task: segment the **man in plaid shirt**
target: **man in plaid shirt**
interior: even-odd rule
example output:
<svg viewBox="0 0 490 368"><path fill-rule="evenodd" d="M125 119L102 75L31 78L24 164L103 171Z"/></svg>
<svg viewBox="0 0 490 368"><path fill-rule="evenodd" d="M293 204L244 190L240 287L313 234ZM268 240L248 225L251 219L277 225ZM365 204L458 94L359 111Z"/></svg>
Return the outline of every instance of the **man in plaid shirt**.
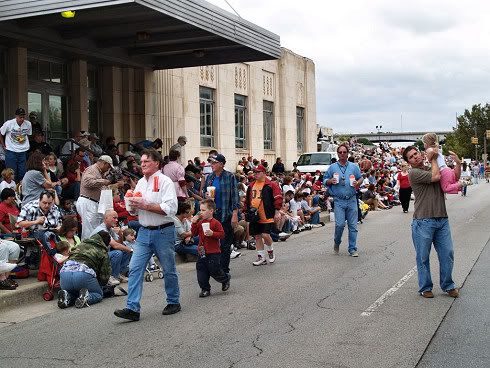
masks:
<svg viewBox="0 0 490 368"><path fill-rule="evenodd" d="M221 266L226 274L230 274L230 256L232 252L233 239L234 233L233 228L238 224L238 217L239 199L236 179L234 174L224 169L226 162L226 158L222 154L219 154L208 157L212 167L212 173L208 175L203 190L205 196L214 200L216 204L216 209L214 216L222 225L225 232L225 238L220 242L221 254ZM207 187L214 187L214 197L210 197L208 191ZM238 251L234 257L241 255Z"/></svg>
<svg viewBox="0 0 490 368"><path fill-rule="evenodd" d="M19 227L28 229L33 237L39 240L48 252L57 251L52 249L48 244L51 237L56 237L55 231L56 232L60 229L62 221L62 216L60 210L54 203L54 194L46 191L41 193L39 200L32 201L23 206L17 220L17 226Z"/></svg>

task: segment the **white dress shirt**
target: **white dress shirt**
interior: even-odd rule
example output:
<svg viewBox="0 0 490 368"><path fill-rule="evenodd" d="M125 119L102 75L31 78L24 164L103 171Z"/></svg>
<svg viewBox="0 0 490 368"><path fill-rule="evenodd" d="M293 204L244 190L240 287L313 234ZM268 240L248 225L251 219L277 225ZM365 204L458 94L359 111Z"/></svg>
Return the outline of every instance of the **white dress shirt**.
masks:
<svg viewBox="0 0 490 368"><path fill-rule="evenodd" d="M144 176L139 180L135 188L134 192L141 192L144 200L150 203L158 203L166 215L163 215L144 210L138 210L138 217L139 221L142 226L157 226L171 222L173 222L172 217L176 214L178 205L176 193L174 185L171 179L166 176L159 170L147 180Z"/></svg>

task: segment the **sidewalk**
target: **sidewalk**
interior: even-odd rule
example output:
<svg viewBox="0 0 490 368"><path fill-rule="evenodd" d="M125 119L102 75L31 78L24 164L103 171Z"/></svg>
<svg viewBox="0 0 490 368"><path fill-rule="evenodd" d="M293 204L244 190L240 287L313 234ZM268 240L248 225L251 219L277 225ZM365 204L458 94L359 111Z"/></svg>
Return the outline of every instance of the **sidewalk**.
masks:
<svg viewBox="0 0 490 368"><path fill-rule="evenodd" d="M48 288L46 281L40 282L37 279L37 270L31 270L29 278L23 279L16 279L16 282L18 282L19 286L16 290L0 290L0 313L8 308L27 303L37 302L43 300L43 294ZM320 220L326 223L329 222L329 216L327 212L322 212L320 215ZM180 256L176 254L176 264L178 265L188 263Z"/></svg>

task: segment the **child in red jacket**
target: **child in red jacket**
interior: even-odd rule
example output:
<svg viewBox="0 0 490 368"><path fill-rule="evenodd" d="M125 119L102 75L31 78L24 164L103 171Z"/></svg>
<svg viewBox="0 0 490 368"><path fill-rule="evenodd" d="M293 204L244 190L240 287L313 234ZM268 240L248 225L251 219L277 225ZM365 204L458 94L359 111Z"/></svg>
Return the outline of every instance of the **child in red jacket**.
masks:
<svg viewBox="0 0 490 368"><path fill-rule="evenodd" d="M224 238L225 234L221 223L213 217L216 206L214 200L207 199L200 202L200 212L191 219L192 224L191 228L192 236L199 235L199 240L198 251L199 257L196 264L197 278L201 291L198 297L205 297L209 296L211 287L209 281L212 276L217 282L222 283L222 291L228 290L230 286L230 276L225 273L221 267L220 261L221 255L220 244L219 240Z"/></svg>

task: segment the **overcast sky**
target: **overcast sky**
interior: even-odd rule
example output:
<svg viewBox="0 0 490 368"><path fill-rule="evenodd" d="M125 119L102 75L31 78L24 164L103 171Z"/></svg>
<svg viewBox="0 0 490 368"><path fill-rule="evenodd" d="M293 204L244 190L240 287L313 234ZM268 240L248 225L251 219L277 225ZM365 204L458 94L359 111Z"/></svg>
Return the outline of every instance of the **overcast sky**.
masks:
<svg viewBox="0 0 490 368"><path fill-rule="evenodd" d="M227 0L242 17L279 35L282 46L313 60L316 66L317 122L321 125L332 127L335 132L376 132L375 125L383 125L383 131L401 131L452 130L456 116L474 104L488 102L490 86L490 1L418 0L344 0L340 1L302 0ZM215 5L232 12L224 0L209 0Z"/></svg>

